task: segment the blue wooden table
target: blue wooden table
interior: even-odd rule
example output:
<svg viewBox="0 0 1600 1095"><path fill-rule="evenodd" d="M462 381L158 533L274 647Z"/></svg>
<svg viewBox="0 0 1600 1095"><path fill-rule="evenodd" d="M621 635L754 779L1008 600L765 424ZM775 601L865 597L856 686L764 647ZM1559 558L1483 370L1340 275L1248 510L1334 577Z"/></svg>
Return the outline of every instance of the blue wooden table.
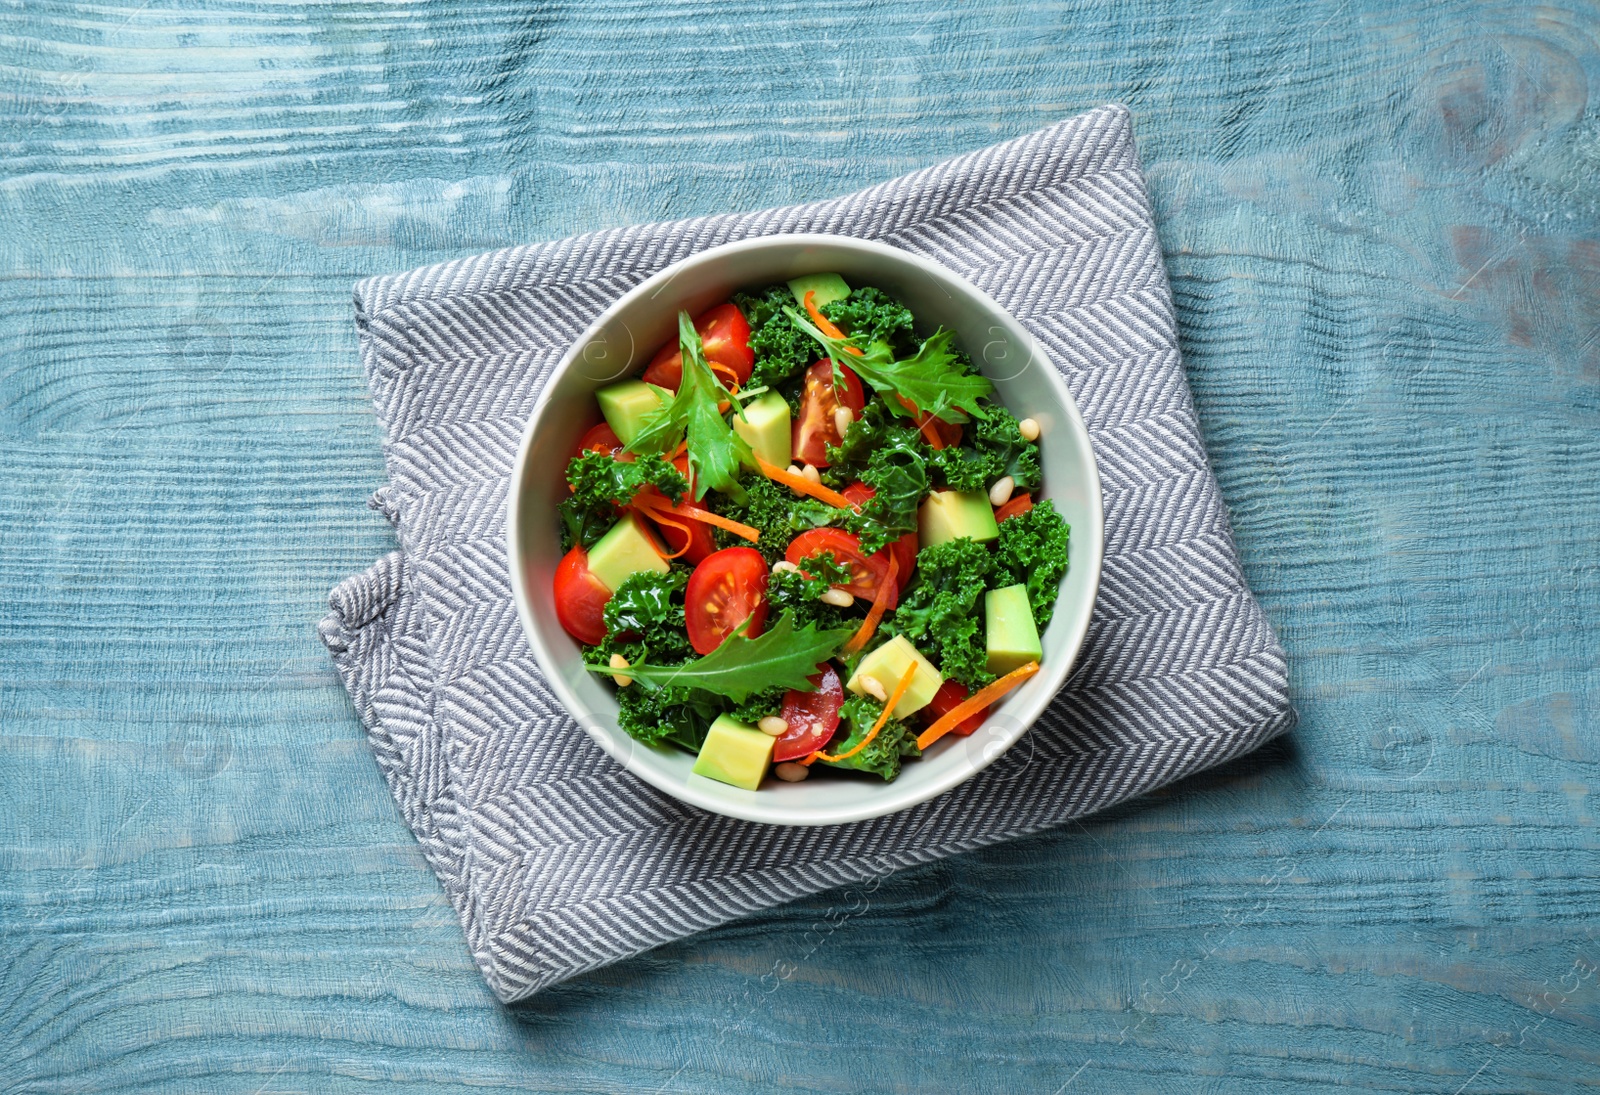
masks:
<svg viewBox="0 0 1600 1095"><path fill-rule="evenodd" d="M0 10L0 1089L9 1092L873 1091L1116 1092L1563 1092L1600 1086L1600 863L1591 789L1600 768L1600 125L1587 99L1600 82L1600 17L1592 7L1454 3L866 3L448 0L253 3L241 0L10 0ZM385 523L363 506L383 467L357 361L349 290L360 276L604 226L831 196L1114 99L1132 106L1176 296L1191 380L1249 575L1288 647L1300 729L1273 748L1078 826L783 908L567 984L512 1012L491 1002L441 893L389 798L314 630L328 587L391 547Z"/></svg>

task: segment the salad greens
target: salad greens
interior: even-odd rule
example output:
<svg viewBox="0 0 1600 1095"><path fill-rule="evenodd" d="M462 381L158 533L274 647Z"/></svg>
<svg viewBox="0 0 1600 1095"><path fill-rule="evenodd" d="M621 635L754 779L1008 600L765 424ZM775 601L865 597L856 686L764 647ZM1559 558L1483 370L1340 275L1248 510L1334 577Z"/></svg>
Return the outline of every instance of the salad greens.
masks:
<svg viewBox="0 0 1600 1095"><path fill-rule="evenodd" d="M923 548L918 554L914 584L907 590L886 629L903 635L940 667L942 674L974 690L995 678L986 668L982 597L992 587L998 561L986 546L965 538ZM1009 577L998 585L1010 584Z"/></svg>
<svg viewBox="0 0 1600 1095"><path fill-rule="evenodd" d="M899 719L890 717L875 738L853 756L842 757L860 743L883 711L883 705L870 697L854 696L845 701L840 711L841 723L847 735L831 747L837 760L819 758L818 762L834 768L855 770L877 775L886 780L893 780L900 772L903 758L920 756L915 734Z"/></svg>
<svg viewBox="0 0 1600 1095"><path fill-rule="evenodd" d="M1010 581L1025 584L1037 627L1042 630L1051 621L1060 581L1067 571L1070 530L1048 498L1000 524L996 563L1009 571Z"/></svg>
<svg viewBox="0 0 1600 1095"><path fill-rule="evenodd" d="M584 451L569 463L566 476L573 493L559 505L563 526L563 550L578 544L585 548L592 546L620 517L622 509L645 487L653 486L675 502L688 490L687 482L674 466L657 456L645 456L630 462L619 461L604 453Z"/></svg>

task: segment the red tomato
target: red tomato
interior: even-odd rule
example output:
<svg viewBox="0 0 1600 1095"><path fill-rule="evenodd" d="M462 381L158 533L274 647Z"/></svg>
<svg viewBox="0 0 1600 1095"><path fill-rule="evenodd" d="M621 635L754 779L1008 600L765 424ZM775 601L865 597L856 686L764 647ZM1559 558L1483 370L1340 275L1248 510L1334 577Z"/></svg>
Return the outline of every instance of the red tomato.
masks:
<svg viewBox="0 0 1600 1095"><path fill-rule="evenodd" d="M676 553L687 544L687 548L680 557L687 563L698 564L707 558L716 550L711 527L704 522L668 514L674 524L657 521L657 529L670 551ZM705 507L686 498L679 504L679 508L707 512ZM678 525L687 526L689 532L685 532Z"/></svg>
<svg viewBox="0 0 1600 1095"><path fill-rule="evenodd" d="M768 608L765 593L769 572L764 557L753 548L733 547L714 552L699 563L690 578L686 591L686 625L691 644L700 655L710 654L748 618L751 624L744 634L751 639L763 632Z"/></svg>
<svg viewBox="0 0 1600 1095"><path fill-rule="evenodd" d="M815 528L802 533L789 543L785 556L788 561L797 565L810 556L825 553L830 554L836 563L849 571L852 581L843 588L855 596L871 603L887 575L889 564L887 550L868 555L861 554L859 538L853 534L830 528ZM900 582L896 581L888 599L887 608L892 609L897 605Z"/></svg>
<svg viewBox="0 0 1600 1095"><path fill-rule="evenodd" d="M995 518L997 523L1001 522L1012 516L1030 511L1034 507L1030 493L1025 492L1014 496L995 511Z"/></svg>
<svg viewBox="0 0 1600 1095"><path fill-rule="evenodd" d="M754 353L749 344L750 329L747 321L737 306L729 302L712 307L695 319L694 326L701 337L707 361L725 368L714 370L725 385L732 379L742 386L747 383L753 370ZM653 357L643 376L643 381L676 391L681 383L682 371L680 343L675 339L663 346Z"/></svg>
<svg viewBox="0 0 1600 1095"><path fill-rule="evenodd" d="M623 444L609 425L605 421L590 428L583 436L573 454L575 456L587 451L607 453L618 459L630 462L635 458L634 454L625 452Z"/></svg>
<svg viewBox="0 0 1600 1095"><path fill-rule="evenodd" d="M915 567L916 556L919 549L918 534L914 531L904 534L887 548L897 562L897 584L902 589ZM875 496L875 489L858 481L845 488L841 493L849 501L859 506Z"/></svg>
<svg viewBox="0 0 1600 1095"><path fill-rule="evenodd" d="M788 724L789 730L776 740L772 757L774 762L799 759L826 745L838 727L844 692L840 678L830 663L821 673L807 678L818 688L810 692L787 691L784 697L781 716Z"/></svg>
<svg viewBox="0 0 1600 1095"><path fill-rule="evenodd" d="M946 714L970 696L967 688L955 680L945 680L929 702L925 710L929 724ZM970 716L956 725L949 733L961 736L969 736L984 722L988 710L983 710Z"/></svg>
<svg viewBox="0 0 1600 1095"><path fill-rule="evenodd" d="M558 620L566 631L582 643L594 644L604 640L606 633L603 611L612 593L587 567L587 553L579 546L574 546L559 563L555 573L553 591Z"/></svg>
<svg viewBox="0 0 1600 1095"><path fill-rule="evenodd" d="M824 360L814 363L805 374L801 413L792 426L793 457L798 461L820 467L827 465L825 445L840 443L841 437L836 425L834 412L841 404L834 390L832 362ZM850 368L841 367L847 389L843 394L843 404L859 416L865 405L865 396L862 382Z"/></svg>

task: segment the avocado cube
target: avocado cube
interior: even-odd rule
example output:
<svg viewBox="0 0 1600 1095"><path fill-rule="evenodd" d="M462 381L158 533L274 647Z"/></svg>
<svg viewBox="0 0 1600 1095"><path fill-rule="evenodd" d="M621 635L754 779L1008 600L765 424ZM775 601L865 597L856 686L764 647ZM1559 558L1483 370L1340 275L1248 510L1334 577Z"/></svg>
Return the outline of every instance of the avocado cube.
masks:
<svg viewBox="0 0 1600 1095"><path fill-rule="evenodd" d="M893 692L908 667L915 664L917 668L911 683L892 713L894 717L903 719L927 705L944 682L941 673L901 634L865 656L845 687L856 695L868 694L860 682L863 676L872 676L882 685L886 696Z"/></svg>
<svg viewBox="0 0 1600 1095"><path fill-rule="evenodd" d="M669 564L663 557L664 552L636 514L630 512L600 538L588 552L588 568L612 593L631 575L644 571L663 573L669 570Z"/></svg>
<svg viewBox="0 0 1600 1095"><path fill-rule="evenodd" d="M922 503L919 513L919 544L926 547L965 537L979 543L986 543L998 539L999 531L988 497L980 493L959 493L951 491L935 491Z"/></svg>
<svg viewBox="0 0 1600 1095"><path fill-rule="evenodd" d="M736 414L732 420L732 428L749 443L758 457L780 468L788 466L791 459L791 412L787 401L775 391L767 391L744 407L742 417Z"/></svg>
<svg viewBox="0 0 1600 1095"><path fill-rule="evenodd" d="M630 444L640 431L645 422L662 404L661 394L654 388L638 380L630 379L599 389L595 394L604 418L624 445Z"/></svg>
<svg viewBox="0 0 1600 1095"><path fill-rule="evenodd" d="M777 739L750 725L722 714L712 723L692 769L694 773L737 787L752 791L757 790L768 769Z"/></svg>
<svg viewBox="0 0 1600 1095"><path fill-rule="evenodd" d="M985 595L987 667L992 674L1003 675L1031 661L1041 661L1043 653L1026 586L1021 583L989 591Z"/></svg>
<svg viewBox="0 0 1600 1095"><path fill-rule="evenodd" d="M813 295L813 305L819 309L829 303L846 298L850 292L850 287L838 273L819 273L800 276L789 281L788 284L800 308L804 308L806 291L811 291Z"/></svg>

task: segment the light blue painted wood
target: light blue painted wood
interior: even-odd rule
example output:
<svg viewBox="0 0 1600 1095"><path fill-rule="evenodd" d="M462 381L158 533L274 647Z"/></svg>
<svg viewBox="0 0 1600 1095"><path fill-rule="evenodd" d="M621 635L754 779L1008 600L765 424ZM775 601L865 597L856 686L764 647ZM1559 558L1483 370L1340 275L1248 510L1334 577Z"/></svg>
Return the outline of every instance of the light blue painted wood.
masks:
<svg viewBox="0 0 1600 1095"><path fill-rule="evenodd" d="M4 1091L1037 1091L1567 1091L1600 1085L1600 875L1591 787L1599 762L1600 532L1600 136L1587 97L1600 72L1600 24L1591 5L938 3L766 4L284 3L29 1L0 8L0 1016ZM362 504L383 470L355 356L347 294L356 277L607 225L829 196L1110 100L1133 106L1176 294L1193 386L1249 574L1288 646L1302 727L1273 749L1086 824L785 908L563 986L513 1014L491 1004L438 889L391 805L312 628L327 588L390 546L383 523Z"/></svg>

